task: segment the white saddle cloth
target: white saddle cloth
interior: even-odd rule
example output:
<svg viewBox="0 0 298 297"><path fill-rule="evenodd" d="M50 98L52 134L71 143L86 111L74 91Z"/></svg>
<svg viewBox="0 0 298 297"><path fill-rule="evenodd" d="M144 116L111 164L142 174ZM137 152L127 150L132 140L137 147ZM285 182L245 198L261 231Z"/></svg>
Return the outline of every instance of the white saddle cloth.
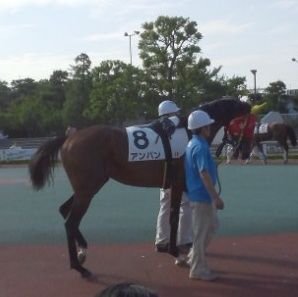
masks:
<svg viewBox="0 0 298 297"><path fill-rule="evenodd" d="M259 126L257 124L255 127L254 134L264 134L268 133L268 123L264 123Z"/></svg>
<svg viewBox="0 0 298 297"><path fill-rule="evenodd" d="M161 138L157 133L150 128L146 127L131 126L126 128L128 139L128 144L129 148L128 153L128 161L133 162L138 161L161 160L165 160L165 154ZM170 144L172 152L172 159L180 158L184 154L188 141L188 136L186 130L183 128L177 128L171 136L170 140Z"/></svg>

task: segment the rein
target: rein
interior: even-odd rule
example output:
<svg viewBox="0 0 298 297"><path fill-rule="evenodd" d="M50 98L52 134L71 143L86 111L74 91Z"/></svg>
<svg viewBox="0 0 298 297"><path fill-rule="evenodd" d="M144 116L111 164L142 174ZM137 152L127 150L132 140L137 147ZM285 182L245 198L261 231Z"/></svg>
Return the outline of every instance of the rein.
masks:
<svg viewBox="0 0 298 297"><path fill-rule="evenodd" d="M231 141L233 140L228 139L227 133L227 129L225 129L225 132L221 143L218 147L215 153L217 160L219 160L219 157L223 149L226 144L230 144L233 148L234 153L239 147L241 143L243 136L243 132L247 125L248 121L248 117L246 117L243 127L242 127L240 135L237 141L238 142ZM216 162L216 175L218 187L218 195L220 195L221 194L222 188L218 172L218 166L224 161L222 160L218 161L220 162Z"/></svg>

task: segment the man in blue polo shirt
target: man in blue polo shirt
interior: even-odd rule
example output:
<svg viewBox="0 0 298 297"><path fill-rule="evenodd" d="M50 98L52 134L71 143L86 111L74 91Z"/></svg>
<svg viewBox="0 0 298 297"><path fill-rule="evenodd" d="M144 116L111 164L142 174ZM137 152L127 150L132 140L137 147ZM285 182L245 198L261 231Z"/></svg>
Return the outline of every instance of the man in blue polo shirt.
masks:
<svg viewBox="0 0 298 297"><path fill-rule="evenodd" d="M197 279L209 281L215 280L217 277L209 268L206 258L205 252L207 247L210 242L215 230L216 209L223 209L224 205L223 201L216 191L215 185L217 180L216 165L211 155L209 145L206 139L210 136L210 125L214 122L205 111L197 110L189 114L188 123L188 127L192 132L193 135L187 146L185 156L185 168L187 195L191 203L192 211L193 247L190 257L190 272L189 277L192 279Z"/></svg>

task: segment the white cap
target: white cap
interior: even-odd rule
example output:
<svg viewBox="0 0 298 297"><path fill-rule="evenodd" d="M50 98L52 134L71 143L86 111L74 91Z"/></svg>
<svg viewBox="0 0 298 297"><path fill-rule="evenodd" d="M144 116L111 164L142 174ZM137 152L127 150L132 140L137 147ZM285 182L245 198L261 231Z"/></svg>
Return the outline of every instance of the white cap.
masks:
<svg viewBox="0 0 298 297"><path fill-rule="evenodd" d="M188 129L193 130L209 125L215 122L213 118L212 120L209 115L205 112L201 110L196 110L191 113L188 118Z"/></svg>
<svg viewBox="0 0 298 297"><path fill-rule="evenodd" d="M174 113L180 111L180 107L179 109L176 104L173 101L167 100L160 103L158 109L158 115L161 116L168 114Z"/></svg>

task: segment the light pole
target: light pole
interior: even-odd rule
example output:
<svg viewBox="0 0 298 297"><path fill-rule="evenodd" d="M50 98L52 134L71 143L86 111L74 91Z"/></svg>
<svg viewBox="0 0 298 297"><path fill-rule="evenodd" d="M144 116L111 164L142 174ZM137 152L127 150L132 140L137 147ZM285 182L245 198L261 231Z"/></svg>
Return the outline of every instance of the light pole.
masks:
<svg viewBox="0 0 298 297"><path fill-rule="evenodd" d="M253 74L254 78L254 93L256 96L257 91L256 86L256 76L257 70L256 69L252 69L251 72Z"/></svg>
<svg viewBox="0 0 298 297"><path fill-rule="evenodd" d="M290 60L292 60L294 62L298 63L297 59L294 57Z"/></svg>
<svg viewBox="0 0 298 297"><path fill-rule="evenodd" d="M132 64L132 53L131 38L132 36L137 35L141 32L138 31L134 31L133 33L129 33L125 32L124 35L125 36L129 38L129 47L130 61L131 66Z"/></svg>

